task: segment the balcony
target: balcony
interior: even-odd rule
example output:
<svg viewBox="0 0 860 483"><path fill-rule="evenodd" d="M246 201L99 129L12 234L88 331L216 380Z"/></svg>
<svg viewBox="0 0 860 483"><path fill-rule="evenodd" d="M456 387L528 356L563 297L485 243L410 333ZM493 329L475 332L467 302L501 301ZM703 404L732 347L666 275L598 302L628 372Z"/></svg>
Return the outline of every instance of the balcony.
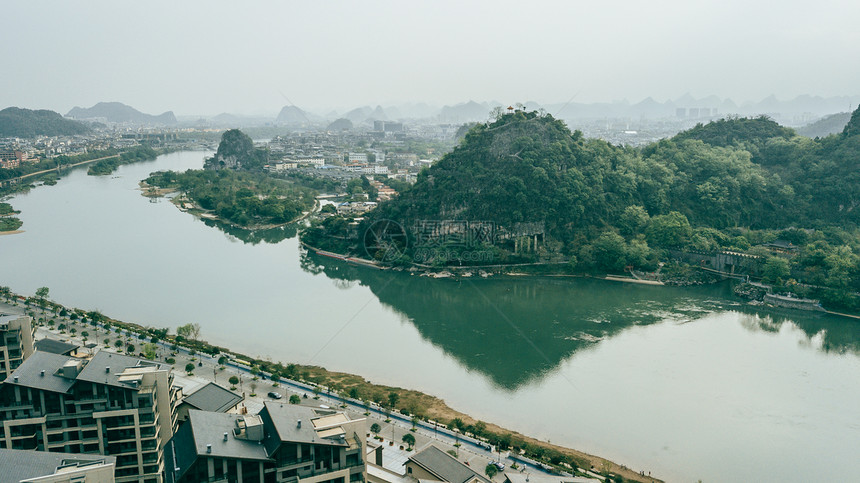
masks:
<svg viewBox="0 0 860 483"><path fill-rule="evenodd" d="M288 458L278 459L277 464L279 469L290 469L295 466L302 465L314 461L314 457L310 456L308 457L295 459L297 458L286 459Z"/></svg>
<svg viewBox="0 0 860 483"><path fill-rule="evenodd" d="M107 431L105 439L111 443L117 443L125 441L136 441L136 433L132 430L126 430L124 431Z"/></svg>
<svg viewBox="0 0 860 483"><path fill-rule="evenodd" d="M132 455L136 455L137 451L137 445L132 443L133 444L112 445L108 445L107 450L108 453L113 456ZM120 459L118 457L118 465ZM134 456L135 460L136 462L136 456Z"/></svg>
<svg viewBox="0 0 860 483"><path fill-rule="evenodd" d="M20 401L22 402L14 401L10 401L8 402L4 402L4 404L0 405L0 411L8 410L12 411L13 410L20 410L24 408L33 408L32 402L28 401Z"/></svg>
<svg viewBox="0 0 860 483"><path fill-rule="evenodd" d="M19 426L15 426L10 428L10 437L14 439L23 438L33 438L40 431L40 427L32 427L28 428Z"/></svg>
<svg viewBox="0 0 860 483"><path fill-rule="evenodd" d="M158 430L159 426L151 426L147 427L141 428L140 435L141 433L141 438L146 438L148 439L157 437L159 433Z"/></svg>
<svg viewBox="0 0 860 483"><path fill-rule="evenodd" d="M130 477L134 477L138 476L138 471L136 465L133 467L124 468L120 469L118 466L115 472L115 477L119 479L119 478ZM137 479L133 480L137 482Z"/></svg>

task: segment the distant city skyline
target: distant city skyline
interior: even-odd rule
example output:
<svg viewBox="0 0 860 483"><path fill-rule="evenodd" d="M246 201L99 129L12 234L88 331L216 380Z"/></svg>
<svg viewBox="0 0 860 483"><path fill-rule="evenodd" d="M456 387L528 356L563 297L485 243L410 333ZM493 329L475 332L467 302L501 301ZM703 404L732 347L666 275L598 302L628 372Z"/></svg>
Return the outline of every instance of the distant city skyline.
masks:
<svg viewBox="0 0 860 483"><path fill-rule="evenodd" d="M718 96L738 103L757 102L771 95L786 101L800 95L857 97L860 86L860 30L853 24L860 15L860 4L823 0L813 6L793 0L778 5L758 0L616 2L454 3L405 4L394 2L298 4L283 2L165 2L122 3L99 0L84 3L12 1L4 3L4 16L11 21L0 33L7 68L0 93L0 108L11 106L67 112L75 106L89 107L101 101L120 101L152 115L171 110L179 116L220 114L271 115L290 103L319 114L359 107L423 102L436 107L470 101L511 103L532 101L540 103L639 101L650 96L660 102L690 93L695 97Z"/></svg>

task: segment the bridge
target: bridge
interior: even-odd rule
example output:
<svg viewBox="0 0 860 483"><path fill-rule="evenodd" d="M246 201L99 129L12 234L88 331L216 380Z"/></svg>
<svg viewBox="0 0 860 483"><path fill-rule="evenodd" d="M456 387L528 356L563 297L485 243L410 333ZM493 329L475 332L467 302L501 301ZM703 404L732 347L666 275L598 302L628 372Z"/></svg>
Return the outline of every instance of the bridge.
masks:
<svg viewBox="0 0 860 483"><path fill-rule="evenodd" d="M73 168L78 166L113 158L117 158L121 155L117 154L115 155L107 156L84 161L72 164L64 165L60 165L58 164L56 168L52 168L31 173L18 177L0 181L0 187L5 187L14 184L18 184L22 181L27 178L33 177L52 172L56 172L59 173L62 168Z"/></svg>

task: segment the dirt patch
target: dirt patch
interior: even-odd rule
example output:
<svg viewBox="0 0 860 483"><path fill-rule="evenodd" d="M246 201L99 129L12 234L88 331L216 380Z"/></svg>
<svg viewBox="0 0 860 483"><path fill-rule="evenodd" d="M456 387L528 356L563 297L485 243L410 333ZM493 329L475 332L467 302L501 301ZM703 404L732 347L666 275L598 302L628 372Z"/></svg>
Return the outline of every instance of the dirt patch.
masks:
<svg viewBox="0 0 860 483"><path fill-rule="evenodd" d="M158 188L148 185L146 182L142 181L139 184L139 188L143 196L150 197L161 197L173 193L178 191L173 188Z"/></svg>
<svg viewBox="0 0 860 483"><path fill-rule="evenodd" d="M405 409L411 414L442 423L448 423L456 418L460 419L467 425L477 424L477 420L448 406L442 399L416 391L395 387L374 384L357 375L331 371L315 366L296 366L297 376L327 387L337 394L348 395L353 388L361 399L373 401L382 404L388 402L388 395L393 392L398 393L399 401L395 407ZM558 452L571 458L580 468L587 469L593 468L597 471L606 471L623 476L625 480L644 482L660 482L657 478L644 476L623 466L597 456L573 449L538 440L491 423L486 423L486 431L499 435L509 435L512 442L517 446L520 442Z"/></svg>

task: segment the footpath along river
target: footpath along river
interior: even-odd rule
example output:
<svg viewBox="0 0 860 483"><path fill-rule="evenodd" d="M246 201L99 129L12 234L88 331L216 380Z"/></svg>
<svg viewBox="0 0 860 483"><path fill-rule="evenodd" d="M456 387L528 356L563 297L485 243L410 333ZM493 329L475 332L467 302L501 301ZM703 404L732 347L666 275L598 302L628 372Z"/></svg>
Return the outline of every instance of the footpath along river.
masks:
<svg viewBox="0 0 860 483"><path fill-rule="evenodd" d="M85 168L77 168L52 187L40 187L8 201L20 212L24 233L0 237L0 283L19 293L33 294L39 286L49 286L51 298L65 305L97 310L121 320L160 327L200 322L203 339L241 352L359 374L372 381L420 390L443 398L453 408L522 433L596 454L670 481L840 481L860 473L860 322L832 316L750 307L733 298L727 285L696 288L655 287L595 280L530 278L439 280L350 266L302 252L292 228L256 233L219 229L183 212L164 199L154 202L140 195L137 183L155 170L200 168L205 152L182 152L163 155L154 161L122 166L113 176L87 177Z"/></svg>

